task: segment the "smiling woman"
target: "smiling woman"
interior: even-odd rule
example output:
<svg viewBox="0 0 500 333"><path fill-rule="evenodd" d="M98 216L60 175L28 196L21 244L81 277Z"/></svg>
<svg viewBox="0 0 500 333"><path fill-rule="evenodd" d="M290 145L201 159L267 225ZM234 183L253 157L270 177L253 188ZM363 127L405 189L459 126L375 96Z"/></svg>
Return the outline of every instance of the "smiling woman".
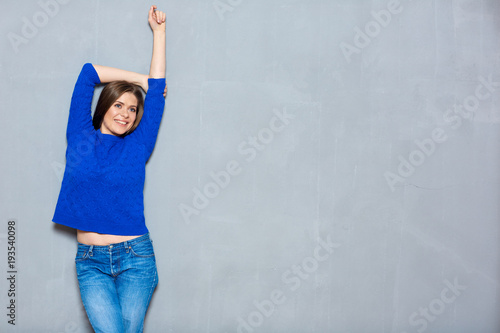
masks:
<svg viewBox="0 0 500 333"><path fill-rule="evenodd" d="M93 119L93 123L94 129L101 129L102 134L110 134L123 137L133 132L137 127L141 120L143 112L143 97L139 87L126 81L116 81L108 84L102 91L97 104Z"/></svg>
<svg viewBox="0 0 500 333"><path fill-rule="evenodd" d="M155 254L148 229L145 224L143 194L145 178L145 165L154 148L165 103L166 86L165 77L165 13L156 10L156 6L150 6L148 19L153 35L153 52L149 75L145 75L114 68L87 63L83 67L77 80L71 101L67 130L67 165L54 215L53 222L77 229L77 251L75 262L82 301L95 332L142 332L144 319L150 300L158 282ZM101 93L93 118L91 118L91 105L96 84L107 84ZM71 164L69 159L74 151L79 154L78 163ZM144 100L141 88L147 93Z"/></svg>

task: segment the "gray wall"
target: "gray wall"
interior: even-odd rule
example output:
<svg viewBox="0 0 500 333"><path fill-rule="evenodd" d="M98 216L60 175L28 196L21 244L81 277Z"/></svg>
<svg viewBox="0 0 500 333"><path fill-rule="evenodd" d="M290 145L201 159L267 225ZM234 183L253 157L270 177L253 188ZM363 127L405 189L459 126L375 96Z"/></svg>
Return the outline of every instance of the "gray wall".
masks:
<svg viewBox="0 0 500 333"><path fill-rule="evenodd" d="M442 332L499 332L499 215L500 33L500 3L496 0L415 1L293 0L206 0L186 1L174 0L157 3L168 14L167 58L169 94L156 148L147 168L145 199L147 224L155 241L160 280L146 319L146 332ZM2 1L0 84L2 106L0 232L2 277L7 275L7 222L16 220L16 326L7 324L9 280L0 279L0 332L88 332L90 328L81 305L74 268L75 232L55 226L51 221L61 183L66 148L65 131L72 89L82 64L88 62L148 73L153 38L147 23L148 4L137 1L30 1Z"/></svg>

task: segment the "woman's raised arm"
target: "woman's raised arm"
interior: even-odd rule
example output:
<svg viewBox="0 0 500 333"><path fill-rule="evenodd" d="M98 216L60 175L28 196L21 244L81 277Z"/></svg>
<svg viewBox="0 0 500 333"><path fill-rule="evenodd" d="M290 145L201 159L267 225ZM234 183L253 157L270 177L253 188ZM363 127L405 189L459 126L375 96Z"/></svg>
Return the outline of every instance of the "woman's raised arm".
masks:
<svg viewBox="0 0 500 333"><path fill-rule="evenodd" d="M148 78L165 78L166 62L166 56L165 52L166 42L166 33L165 29L166 23L166 14L156 9L157 7L153 5L150 8L148 16L148 21L153 32L153 49L149 75L146 75L124 70L106 66L97 65L93 65L100 79L101 83L108 83L114 81L124 80L140 86L146 93L148 89Z"/></svg>
<svg viewBox="0 0 500 333"><path fill-rule="evenodd" d="M165 78L166 62L166 56L165 52L166 42L166 14L156 9L157 7L153 5L150 8L148 17L148 21L153 32L153 50L151 63L150 67L149 78Z"/></svg>

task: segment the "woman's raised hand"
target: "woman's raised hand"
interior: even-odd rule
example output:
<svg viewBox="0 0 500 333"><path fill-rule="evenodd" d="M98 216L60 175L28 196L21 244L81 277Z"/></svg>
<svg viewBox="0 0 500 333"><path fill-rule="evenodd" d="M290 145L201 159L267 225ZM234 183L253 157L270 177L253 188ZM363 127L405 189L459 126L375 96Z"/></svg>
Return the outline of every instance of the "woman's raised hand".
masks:
<svg viewBox="0 0 500 333"><path fill-rule="evenodd" d="M156 5L152 5L150 8L148 17L148 21L150 26L153 31L165 31L165 29L166 13L158 10Z"/></svg>

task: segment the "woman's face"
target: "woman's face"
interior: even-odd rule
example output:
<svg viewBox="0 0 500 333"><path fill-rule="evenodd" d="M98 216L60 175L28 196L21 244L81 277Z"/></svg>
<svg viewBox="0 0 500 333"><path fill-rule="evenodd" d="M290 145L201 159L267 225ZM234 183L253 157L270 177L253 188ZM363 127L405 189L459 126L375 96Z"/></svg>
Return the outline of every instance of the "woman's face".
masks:
<svg viewBox="0 0 500 333"><path fill-rule="evenodd" d="M137 106L138 102L136 97L131 92L126 92L116 100L108 110L105 115L100 129L103 134L111 134L116 136L120 136L129 130L133 125L136 118Z"/></svg>

